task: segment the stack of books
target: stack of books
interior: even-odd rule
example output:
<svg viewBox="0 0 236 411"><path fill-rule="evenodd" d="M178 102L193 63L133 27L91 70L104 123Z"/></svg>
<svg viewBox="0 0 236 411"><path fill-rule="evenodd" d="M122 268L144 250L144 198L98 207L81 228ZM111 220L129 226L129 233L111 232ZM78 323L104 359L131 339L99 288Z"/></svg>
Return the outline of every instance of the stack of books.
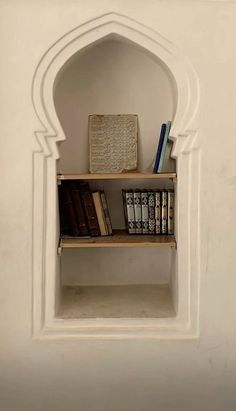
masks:
<svg viewBox="0 0 236 411"><path fill-rule="evenodd" d="M91 191L88 183L80 181L62 181L59 187L59 208L61 235L64 237L77 237L104 236L112 234L112 227L105 192L101 190L94 192Z"/></svg>
<svg viewBox="0 0 236 411"><path fill-rule="evenodd" d="M174 234L174 190L163 190L137 189L131 190L122 190L123 196L123 201L126 229L129 234Z"/></svg>

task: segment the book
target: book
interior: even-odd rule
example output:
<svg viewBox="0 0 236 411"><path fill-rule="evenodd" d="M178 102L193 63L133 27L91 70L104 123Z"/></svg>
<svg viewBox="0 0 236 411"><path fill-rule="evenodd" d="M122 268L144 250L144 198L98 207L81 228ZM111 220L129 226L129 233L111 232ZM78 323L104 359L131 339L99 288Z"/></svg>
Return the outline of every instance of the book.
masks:
<svg viewBox="0 0 236 411"><path fill-rule="evenodd" d="M159 190L155 192L155 233L157 234L161 234L161 190L160 192Z"/></svg>
<svg viewBox="0 0 236 411"><path fill-rule="evenodd" d="M169 136L171 125L171 121L168 121L166 124L166 126L164 138L161 150L160 158L159 163L157 168L157 172L162 172L163 170L163 165L165 153L166 151L167 143Z"/></svg>
<svg viewBox="0 0 236 411"><path fill-rule="evenodd" d="M89 231L85 214L85 212L82 205L81 196L81 190L83 186L84 188L83 183L81 186L80 182L76 182L68 181L69 186L72 199L73 206L79 232L79 236L89 236Z"/></svg>
<svg viewBox="0 0 236 411"><path fill-rule="evenodd" d="M149 190L148 193L148 216L149 214L148 225L149 230L148 233L151 234L155 234L155 194L153 190Z"/></svg>
<svg viewBox="0 0 236 411"><path fill-rule="evenodd" d="M174 191L172 190L168 190L167 210L168 221L167 226L167 232L168 234L173 235L174 233Z"/></svg>
<svg viewBox="0 0 236 411"><path fill-rule="evenodd" d="M134 206L135 224L135 233L138 234L142 234L142 220L141 201L141 193L139 189L135 189L133 195Z"/></svg>
<svg viewBox="0 0 236 411"><path fill-rule="evenodd" d="M93 192L92 195L96 212L100 233L103 236L108 235L108 231L106 223L105 214L103 209L101 200L100 193L98 190L97 192Z"/></svg>
<svg viewBox="0 0 236 411"><path fill-rule="evenodd" d="M161 152L164 140L166 129L166 125L164 122L161 127L160 135L158 144L157 151L156 155L155 162L153 170L153 173L157 173L160 160Z"/></svg>
<svg viewBox="0 0 236 411"><path fill-rule="evenodd" d="M80 236L80 233L78 225L75 211L72 199L71 190L69 185L68 182L64 182L61 184L60 193L60 197L61 203L60 208L62 212L61 220L62 222L64 217L64 222L67 221L68 227L68 232L71 236L76 237Z"/></svg>
<svg viewBox="0 0 236 411"><path fill-rule="evenodd" d="M103 209L105 216L106 223L107 227L108 235L111 235L112 233L112 225L109 210L106 198L105 193L102 189L100 192L100 195L102 203Z"/></svg>
<svg viewBox="0 0 236 411"><path fill-rule="evenodd" d="M122 190L123 196L123 200L124 210L126 225L127 232L130 234L135 234L135 222L134 207L133 194L133 190Z"/></svg>
<svg viewBox="0 0 236 411"><path fill-rule="evenodd" d="M98 236L100 235L100 231L96 212L93 200L92 194L89 189L88 186L84 185L84 189L82 190L81 191L81 196L82 202L86 217L88 226L90 233L91 236Z"/></svg>
<svg viewBox="0 0 236 411"><path fill-rule="evenodd" d="M146 190L142 190L141 195L141 205L142 223L142 233L144 234L148 234L149 232L149 223L148 204L148 191Z"/></svg>
<svg viewBox="0 0 236 411"><path fill-rule="evenodd" d="M163 190L161 194L162 194L161 197L161 233L163 234L167 234L168 231L167 226L167 203L168 199L167 190Z"/></svg>
<svg viewBox="0 0 236 411"><path fill-rule="evenodd" d="M71 238L72 232L70 225L69 220L67 213L67 208L65 200L64 185L61 183L58 187L58 197L59 209L60 229L60 234L63 236L70 236Z"/></svg>

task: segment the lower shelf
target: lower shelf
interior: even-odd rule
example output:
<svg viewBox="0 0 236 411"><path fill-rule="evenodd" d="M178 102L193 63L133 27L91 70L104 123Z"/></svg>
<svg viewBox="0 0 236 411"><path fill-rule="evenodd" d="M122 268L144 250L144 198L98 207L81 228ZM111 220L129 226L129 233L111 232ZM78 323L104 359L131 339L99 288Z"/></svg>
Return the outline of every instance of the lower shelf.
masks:
<svg viewBox="0 0 236 411"><path fill-rule="evenodd" d="M176 242L174 236L170 235L131 235L127 234L125 230L114 230L113 236L104 236L85 238L61 238L59 248L60 250L64 248L84 248L105 247L109 248L120 247L169 247L176 248Z"/></svg>
<svg viewBox="0 0 236 411"><path fill-rule="evenodd" d="M90 286L64 286L62 290L60 310L58 314L59 318L69 319L82 318L165 318L174 317L175 313L172 302L171 292L168 285L155 285L134 285Z"/></svg>

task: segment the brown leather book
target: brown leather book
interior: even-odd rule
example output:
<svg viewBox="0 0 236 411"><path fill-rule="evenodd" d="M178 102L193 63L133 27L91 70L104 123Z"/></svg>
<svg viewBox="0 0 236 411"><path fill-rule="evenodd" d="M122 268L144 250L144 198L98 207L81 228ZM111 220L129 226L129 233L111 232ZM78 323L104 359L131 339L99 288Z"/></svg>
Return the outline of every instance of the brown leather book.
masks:
<svg viewBox="0 0 236 411"><path fill-rule="evenodd" d="M108 231L106 223L104 211L102 205L100 194L100 193L98 190L97 192L93 192L92 195L96 212L97 217L99 226L100 232L102 236L107 235L108 235Z"/></svg>
<svg viewBox="0 0 236 411"><path fill-rule="evenodd" d="M81 187L82 187L79 182L75 182L69 181L70 190L74 209L75 214L79 231L79 235L82 236L87 236L91 233L89 231L87 222L84 209L82 205L81 192Z"/></svg>
<svg viewBox="0 0 236 411"><path fill-rule="evenodd" d="M60 204L60 214L61 212L60 221L64 223L63 224L68 226L68 230L67 230L69 235L76 237L80 236L80 233L73 204L72 199L70 188L68 184L65 184L68 182L62 182L61 186L60 187L60 198L59 196ZM65 231L64 233L61 225L61 235L65 234Z"/></svg>
<svg viewBox="0 0 236 411"><path fill-rule="evenodd" d="M81 196L82 202L86 216L87 220L87 222L91 237L92 236L98 236L100 235L100 231L98 221L94 204L92 194L84 184L82 191L81 189Z"/></svg>

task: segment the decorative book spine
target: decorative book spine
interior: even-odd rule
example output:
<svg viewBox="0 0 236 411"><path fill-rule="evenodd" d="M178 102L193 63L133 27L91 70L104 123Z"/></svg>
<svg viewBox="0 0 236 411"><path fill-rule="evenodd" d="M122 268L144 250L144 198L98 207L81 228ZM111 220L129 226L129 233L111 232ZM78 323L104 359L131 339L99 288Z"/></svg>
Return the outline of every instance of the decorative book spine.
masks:
<svg viewBox="0 0 236 411"><path fill-rule="evenodd" d="M125 191L124 189L123 195L125 195L124 208L125 206L125 213L127 220L127 230L129 234L135 234L135 220L134 209L133 192L134 191L130 190Z"/></svg>
<svg viewBox="0 0 236 411"><path fill-rule="evenodd" d="M162 234L167 234L168 231L167 230L167 196L168 194L166 190L163 190L162 193L162 202L161 211L162 209L161 216L162 214L161 222L162 222L161 226L161 230Z"/></svg>
<svg viewBox="0 0 236 411"><path fill-rule="evenodd" d="M174 235L174 191L172 190L169 191L168 192L168 203L167 201L168 207L168 234Z"/></svg>
<svg viewBox="0 0 236 411"><path fill-rule="evenodd" d="M155 194L155 221L156 225L155 230L156 234L160 234L161 232L161 191L156 191Z"/></svg>
<svg viewBox="0 0 236 411"><path fill-rule="evenodd" d="M81 195L84 208L87 219L89 229L91 237L92 236L99 236L100 234L99 226L98 222L95 208L91 192L87 191L82 191Z"/></svg>
<svg viewBox="0 0 236 411"><path fill-rule="evenodd" d="M135 233L138 234L142 234L142 221L141 202L141 194L140 190L134 190L133 196L134 200L134 205L135 223Z"/></svg>
<svg viewBox="0 0 236 411"><path fill-rule="evenodd" d="M78 226L80 236L88 236L89 232L85 216L85 212L84 212L80 195L80 184L75 182L68 182L70 183L70 187L73 204Z"/></svg>
<svg viewBox="0 0 236 411"><path fill-rule="evenodd" d="M149 227L149 234L155 234L155 194L153 191L149 191L148 194L148 203L149 221L148 219Z"/></svg>
<svg viewBox="0 0 236 411"><path fill-rule="evenodd" d="M65 182L61 184L61 197L62 205L61 210L62 208L65 213L65 218L68 222L70 234L75 237L78 237L80 234L77 222L76 216L73 205L71 193L69 185Z"/></svg>
<svg viewBox="0 0 236 411"><path fill-rule="evenodd" d="M100 191L100 195L103 208L106 222L108 233L108 235L111 235L112 233L112 226L109 211L107 202L105 194L104 190Z"/></svg>
<svg viewBox="0 0 236 411"><path fill-rule="evenodd" d="M141 204L142 222L142 233L144 234L148 234L149 232L149 221L148 204L148 192L145 190L144 189L141 193Z"/></svg>

